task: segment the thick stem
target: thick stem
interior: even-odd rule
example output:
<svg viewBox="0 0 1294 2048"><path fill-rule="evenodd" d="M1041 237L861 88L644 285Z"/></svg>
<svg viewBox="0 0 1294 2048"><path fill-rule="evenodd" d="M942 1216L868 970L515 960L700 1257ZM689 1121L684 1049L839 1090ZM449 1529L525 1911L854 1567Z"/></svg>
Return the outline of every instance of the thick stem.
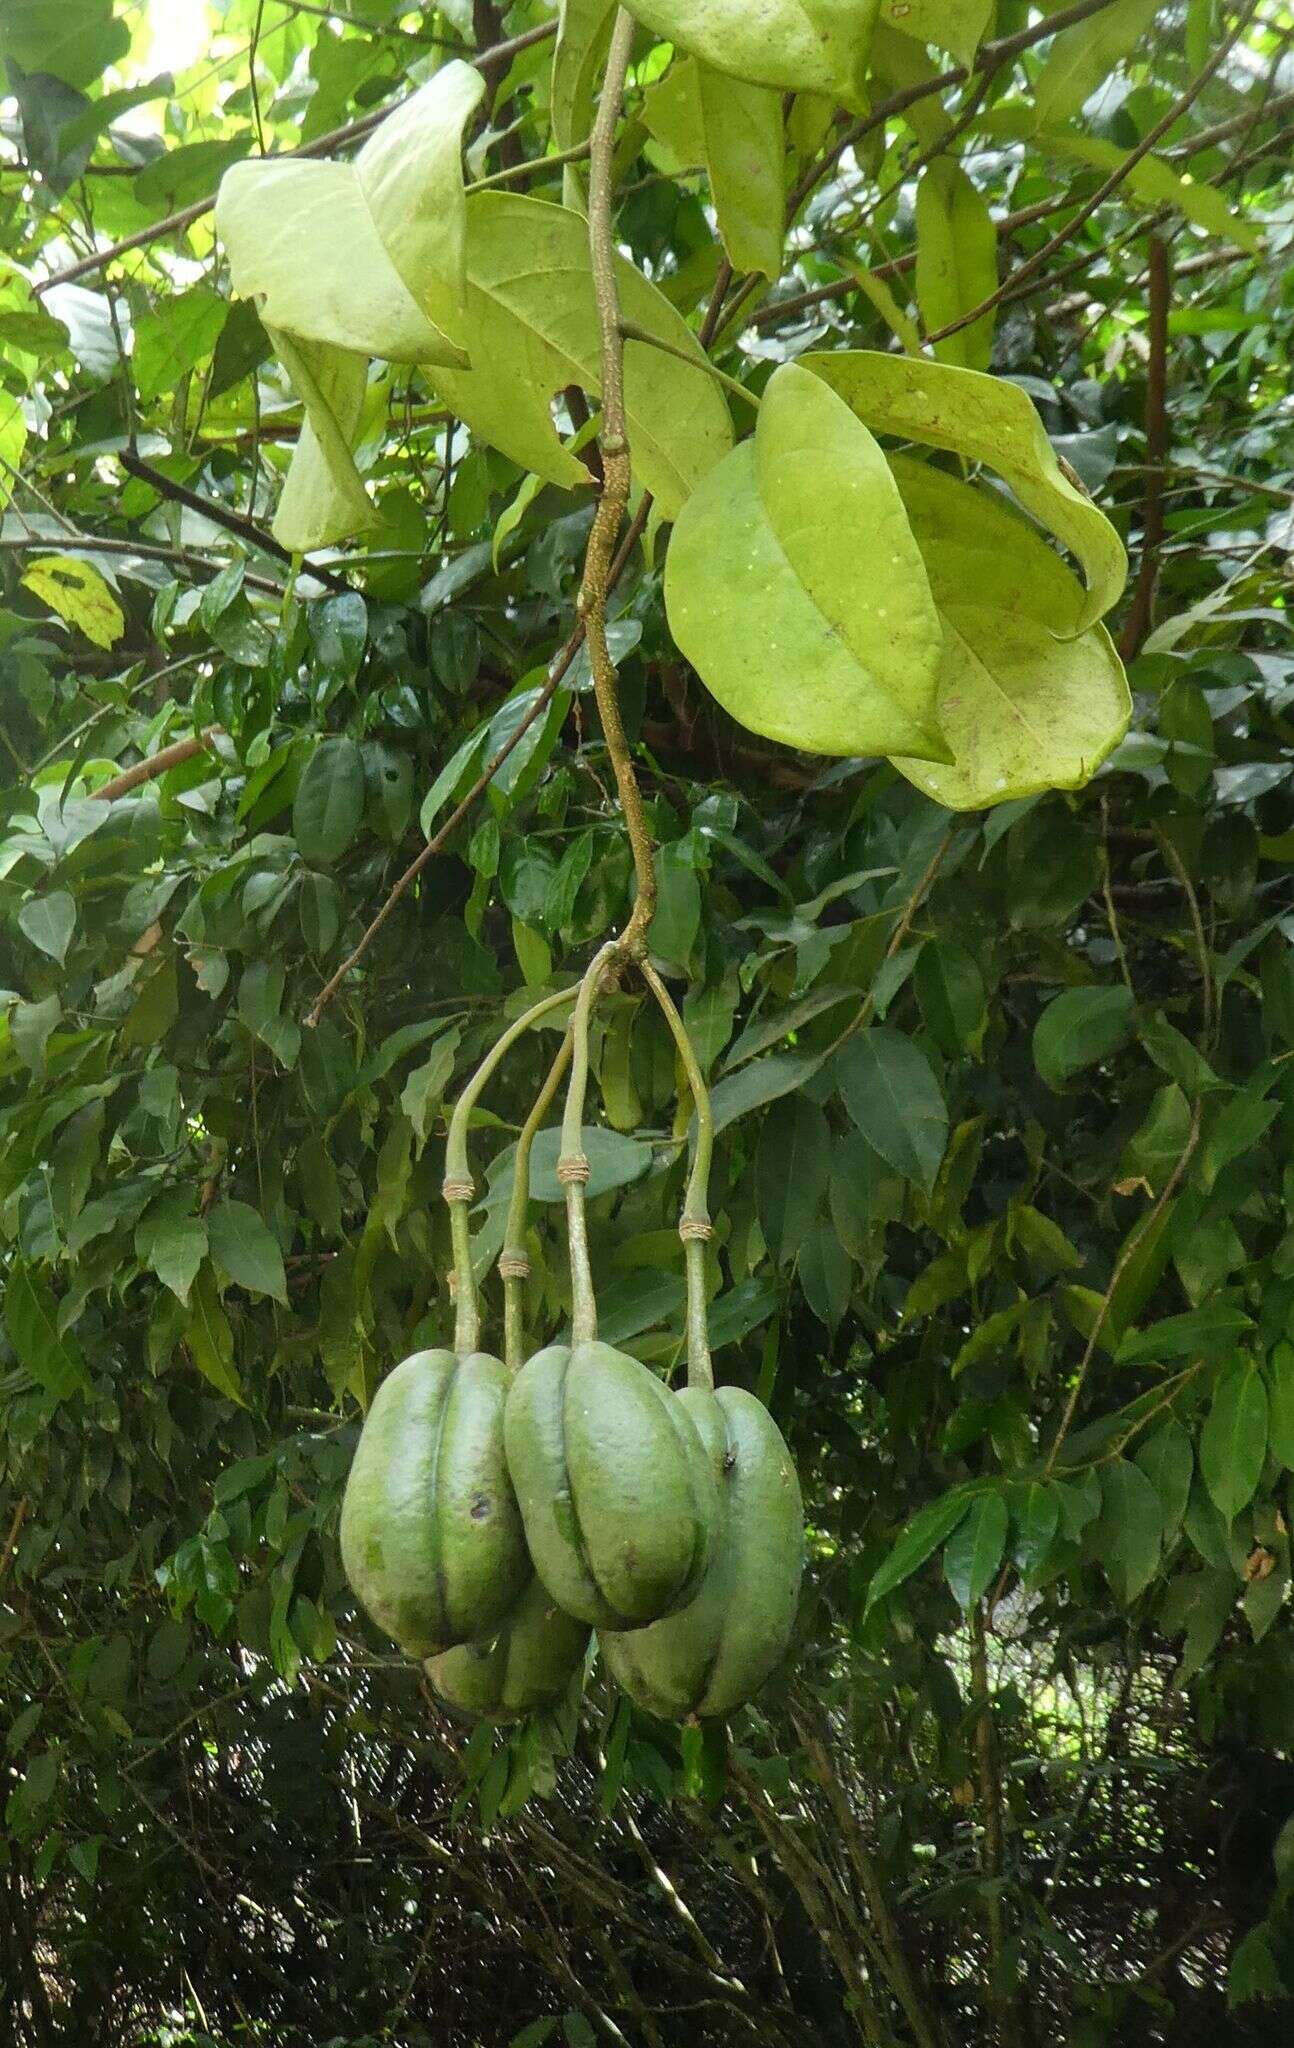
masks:
<svg viewBox="0 0 1294 2048"><path fill-rule="evenodd" d="M502 1247L498 1263L504 1293L505 1363L513 1375L524 1361L523 1291L531 1269L526 1246L526 1231L530 1186L530 1161L533 1143L563 1079L572 1054L572 1031L569 1024L563 1041L521 1130L515 1154L513 1184Z"/></svg>
<svg viewBox="0 0 1294 2048"><path fill-rule="evenodd" d="M697 1057L682 1019L663 981L649 962L641 962L641 972L656 999L674 1039L693 1099L697 1122L696 1145L679 1228L684 1247L687 1301L688 1386L712 1391L714 1379L708 1336L705 1247L712 1233L708 1207L708 1184L713 1151L714 1126L709 1094Z"/></svg>
<svg viewBox="0 0 1294 2048"><path fill-rule="evenodd" d="M454 1348L461 1357L478 1348L480 1326L478 1295L471 1260L469 1213L475 1190L467 1155L467 1136L471 1112L492 1075L516 1040L550 1013L573 1000L577 992L573 987L541 1000L510 1025L498 1038L463 1089L450 1119L442 1193L450 1212L454 1264L455 1324Z"/></svg>
<svg viewBox="0 0 1294 2048"><path fill-rule="evenodd" d="M589 1163L582 1147L583 1118L588 1084L590 1019L604 973L621 949L614 940L600 949L583 977L571 1025L572 1065L563 1118L561 1152L556 1173L565 1191L572 1288L572 1344L590 1342L597 1337L597 1316L588 1248L585 1208L585 1185L589 1176Z"/></svg>
<svg viewBox="0 0 1294 2048"><path fill-rule="evenodd" d="M624 347L615 270L613 199L615 137L635 30L634 19L621 8L614 24L601 98L591 137L589 227L591 263L599 327L602 422L600 442L604 481L589 539L577 609L585 625L597 704L631 846L637 887L635 904L621 943L626 957L642 958L657 897L651 840L620 711L617 675L607 639L607 602L615 544L628 507L631 473L624 385Z"/></svg>

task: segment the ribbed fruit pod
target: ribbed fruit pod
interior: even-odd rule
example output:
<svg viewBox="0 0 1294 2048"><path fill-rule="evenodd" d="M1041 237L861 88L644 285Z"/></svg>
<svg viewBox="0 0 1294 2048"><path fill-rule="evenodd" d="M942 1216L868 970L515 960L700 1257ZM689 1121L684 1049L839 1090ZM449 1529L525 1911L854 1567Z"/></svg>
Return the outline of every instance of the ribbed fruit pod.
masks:
<svg viewBox="0 0 1294 2048"><path fill-rule="evenodd" d="M344 1493L340 1534L343 1565L350 1585L370 1617L410 1656L424 1658L462 1643L483 1640L497 1630L522 1593L531 1574L521 1518L508 1476L503 1444L503 1412L508 1376L501 1362L478 1351L460 1359L448 1349L417 1352L397 1366L379 1387L367 1416Z"/></svg>
<svg viewBox="0 0 1294 2048"><path fill-rule="evenodd" d="M493 1639L461 1645L426 1661L423 1668L434 1691L451 1707L482 1720L507 1721L560 1701L584 1660L591 1629L563 1612L537 1578L533 1578Z"/></svg>
<svg viewBox="0 0 1294 2048"><path fill-rule="evenodd" d="M509 1390L505 1416L506 1455L534 1567L550 1594L568 1614L599 1628L636 1629L686 1604L699 1586L709 1560L718 1510L718 1483L689 1409L639 1361L595 1340L544 1349L527 1362Z"/></svg>
<svg viewBox="0 0 1294 2048"><path fill-rule="evenodd" d="M615 1682L638 1705L664 1719L721 1716L755 1695L786 1653L795 1621L804 1550L802 1501L796 1471L781 1432L763 1404L743 1389L726 1386L715 1393L690 1387L675 1397L693 1418L719 1479L719 1520L710 1565L696 1597L679 1612L632 1632L599 1631L600 1648Z"/></svg>

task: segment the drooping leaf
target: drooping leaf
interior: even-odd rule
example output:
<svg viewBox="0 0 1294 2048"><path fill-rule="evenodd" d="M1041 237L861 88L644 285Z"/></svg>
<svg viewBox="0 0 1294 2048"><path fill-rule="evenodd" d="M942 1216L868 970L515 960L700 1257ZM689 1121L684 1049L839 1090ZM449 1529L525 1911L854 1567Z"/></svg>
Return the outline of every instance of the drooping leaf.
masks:
<svg viewBox="0 0 1294 2048"><path fill-rule="evenodd" d="M1119 1458L1101 1467L1101 1514L1088 1528L1085 1543L1102 1567L1117 1598L1129 1606L1149 1584L1160 1564L1164 1515L1158 1491L1142 1471L1127 1459Z"/></svg>
<svg viewBox="0 0 1294 2048"><path fill-rule="evenodd" d="M966 1515L945 1545L944 1568L948 1583L963 1612L968 1612L987 1590L1002 1561L1008 1528L1008 1511L1006 1499L1000 1492L985 1492L974 1497Z"/></svg>
<svg viewBox="0 0 1294 2048"><path fill-rule="evenodd" d="M955 757L955 766L895 756L895 764L908 779L949 809L964 810L1016 799L1045 789L1082 787L1124 735L1131 715L1131 696L1121 662L1103 626L1071 637L1084 602L1081 586L1047 544L1004 504L958 480L903 456L891 461L945 631L934 706L938 724Z"/></svg>
<svg viewBox="0 0 1294 2048"><path fill-rule="evenodd" d="M212 1256L236 1285L258 1294L268 1295L286 1305L287 1295L283 1258L278 1242L258 1211L238 1200L221 1200L212 1207L206 1218Z"/></svg>
<svg viewBox="0 0 1294 2048"><path fill-rule="evenodd" d="M59 1333L57 1305L44 1275L28 1264L15 1260L10 1265L4 1282L3 1313L9 1337L20 1364L54 1401L61 1401L76 1391L89 1391L90 1382L81 1350L72 1336Z"/></svg>
<svg viewBox="0 0 1294 2048"><path fill-rule="evenodd" d="M886 1027L874 1027L851 1038L836 1056L835 1069L840 1095L855 1126L872 1147L895 1170L929 1190L933 1187L947 1144L949 1112L927 1060L913 1041Z"/></svg>
<svg viewBox="0 0 1294 2048"><path fill-rule="evenodd" d="M1164 1511L1165 1534L1169 1539L1178 1530L1185 1513L1194 1473L1194 1450L1190 1432L1172 1415L1142 1442L1134 1460L1156 1488Z"/></svg>
<svg viewBox="0 0 1294 2048"><path fill-rule="evenodd" d="M1200 1439L1200 1469L1209 1493L1220 1513L1229 1521L1252 1499L1266 1459L1269 1421L1267 1393L1257 1359L1241 1356L1224 1369L1218 1380Z"/></svg>
<svg viewBox="0 0 1294 2048"><path fill-rule="evenodd" d="M1035 1481L1016 1482L1009 1490L1008 1497L1012 1527L1011 1558L1022 1576L1027 1578L1044 1564L1060 1526L1061 1498L1059 1488L1052 1483Z"/></svg>
<svg viewBox="0 0 1294 2048"><path fill-rule="evenodd" d="M1079 1072L1114 1053L1130 1036L1133 1024L1134 1001L1131 992L1121 984L1108 986L1067 990L1050 1002L1039 1018L1033 1034L1034 1061L1042 1078L1052 1087L1058 1089Z"/></svg>
<svg viewBox="0 0 1294 2048"><path fill-rule="evenodd" d="M185 1338L189 1352L197 1368L218 1391L241 1405L245 1402L240 1374L234 1360L233 1333L222 1306L212 1266L208 1263L203 1265L193 1285L189 1318L185 1328Z"/></svg>
<svg viewBox="0 0 1294 2048"><path fill-rule="evenodd" d="M1294 1472L1294 1343L1282 1338L1272 1349L1268 1358L1270 1449L1286 1469Z"/></svg>
<svg viewBox="0 0 1294 2048"><path fill-rule="evenodd" d="M869 350L803 356L801 363L828 382L873 431L901 435L990 466L1008 483L1021 504L1058 538L1082 566L1088 595L1072 620L1067 613L1049 619L1053 633L1083 633L1117 602L1126 581L1127 555L1119 533L1072 476L1063 470L1027 392L1004 379L926 359Z"/></svg>
<svg viewBox="0 0 1294 2048"><path fill-rule="evenodd" d="M475 434L527 469L564 488L588 487L590 473L560 440L549 410L552 396L574 382L596 397L601 390L599 337L585 221L571 210L512 194L482 191L467 200L467 341L473 367L462 372L435 366L429 374L447 403ZM655 286L624 260L616 268L623 321L652 334L697 363L698 368L646 343L630 340L625 349L626 404L634 468L667 519L674 517L705 474L732 445L732 426L721 391L704 369L696 337Z"/></svg>
<svg viewBox="0 0 1294 2048"><path fill-rule="evenodd" d="M365 793L363 758L358 745L347 737L336 737L324 741L312 755L302 775L293 806L293 831L304 860L324 867L332 865L348 849L358 831L363 816Z"/></svg>
<svg viewBox="0 0 1294 2048"><path fill-rule="evenodd" d="M781 95L768 88L747 84L690 59L675 63L645 99L644 120L655 138L665 145L680 170L703 163L707 169L720 232L729 261L736 272L761 272L771 280L780 275L785 222L783 113Z"/></svg>
<svg viewBox="0 0 1294 2048"><path fill-rule="evenodd" d="M952 1058L973 1046L984 1025L986 995L983 977L974 955L953 939L927 940L917 959L914 971L914 984L924 1023L941 1050Z"/></svg>
<svg viewBox="0 0 1294 2048"><path fill-rule="evenodd" d="M926 330L933 333L959 320L990 297L997 287L997 233L985 200L965 171L950 157L938 157L926 170L919 181L916 206L917 241L916 294ZM939 361L971 370L987 371L992 345L995 315L991 309L933 344Z"/></svg>
<svg viewBox="0 0 1294 2048"><path fill-rule="evenodd" d="M875 1572L868 1587L866 1605L868 1609L912 1575L950 1535L966 1515L973 1496L964 1489L958 1488L930 1503L912 1518L883 1563Z"/></svg>
<svg viewBox="0 0 1294 2048"><path fill-rule="evenodd" d="M830 1135L824 1111L799 1093L774 1103L761 1128L756 1170L758 1210L762 1231L774 1261L782 1265L789 1264L799 1252L827 1188L830 1159Z"/></svg>
<svg viewBox="0 0 1294 2048"><path fill-rule="evenodd" d="M856 109L863 105L865 65L880 0L763 0L755 7L747 0L629 0L629 11L648 28L717 69L759 86L821 94Z"/></svg>
<svg viewBox="0 0 1294 2048"><path fill-rule="evenodd" d="M334 542L372 522L372 514L351 454L371 356L404 363L465 364L464 199L461 158L462 130L485 89L480 73L452 61L382 122L351 164L261 158L234 166L221 181L216 210L217 230L229 254L235 291L258 301L264 322L303 400L307 420L273 530L282 545L297 551Z"/></svg>
<svg viewBox="0 0 1294 2048"><path fill-rule="evenodd" d="M68 891L56 890L28 900L19 910L17 921L25 936L44 954L62 964L76 926L76 902Z"/></svg>
<svg viewBox="0 0 1294 2048"><path fill-rule="evenodd" d="M875 441L822 381L790 363L774 372L761 407L756 433L710 472L679 518L666 562L666 605L672 634L709 689L739 722L788 746L833 755L907 751L947 759L933 716L941 637L922 562L889 469Z"/></svg>

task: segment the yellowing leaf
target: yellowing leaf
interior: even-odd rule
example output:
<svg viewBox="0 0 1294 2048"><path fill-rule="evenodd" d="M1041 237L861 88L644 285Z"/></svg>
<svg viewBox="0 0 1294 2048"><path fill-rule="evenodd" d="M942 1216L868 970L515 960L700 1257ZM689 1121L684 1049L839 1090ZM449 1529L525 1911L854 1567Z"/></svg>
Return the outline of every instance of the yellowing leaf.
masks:
<svg viewBox="0 0 1294 2048"><path fill-rule="evenodd" d="M307 421L273 529L281 544L295 551L336 542L372 523L372 512L351 455L363 402L369 357L408 363L464 364L464 195L461 158L463 128L485 89L479 72L453 61L380 124L352 164L260 159L233 165L219 185L216 228L227 249L235 292L259 300L263 320L304 402Z"/></svg>
<svg viewBox="0 0 1294 2048"><path fill-rule="evenodd" d="M932 714L942 640L924 569L889 468L875 441L823 382L793 363L777 369L767 388L755 434L709 475L679 517L666 564L666 604L673 637L718 700L742 725L791 746L830 755L909 752L947 760Z"/></svg>
<svg viewBox="0 0 1294 2048"><path fill-rule="evenodd" d="M1072 623L1053 619L1053 631L1084 631L1117 602L1126 580L1127 556L1117 531L1083 490L1061 467L1033 405L1024 392L1004 380L942 364L867 351L808 355L800 360L831 386L872 430L910 438L989 465L1003 477L1023 506L1062 541L1082 565L1088 587L1087 600Z"/></svg>
<svg viewBox="0 0 1294 2048"><path fill-rule="evenodd" d="M982 303L997 288L997 235L987 204L966 173L952 159L943 156L930 165L918 184L916 211L917 238L916 285L918 302L927 331L935 332L957 320ZM988 369L995 318L991 310L934 345L939 360L971 369Z"/></svg>
<svg viewBox="0 0 1294 2048"><path fill-rule="evenodd" d="M650 30L715 67L752 84L824 94L857 110L863 106L865 65L880 0L629 0L629 11Z"/></svg>
<svg viewBox="0 0 1294 2048"><path fill-rule="evenodd" d="M473 367L469 372L434 367L430 377L448 404L473 431L523 467L566 489L589 485L589 472L559 439L549 408L552 395L574 381L596 396L600 391L600 346L588 248L588 225L577 213L552 204L502 192L483 192L468 197L468 335ZM635 473L655 497L665 518L673 518L704 475L732 445L732 426L722 392L706 371L696 337L657 289L627 261L616 266L624 322L658 336L697 361L697 369L643 342L626 343L626 400Z"/></svg>
<svg viewBox="0 0 1294 2048"><path fill-rule="evenodd" d="M775 280L781 271L785 208L784 175L785 145L781 95L771 89L740 82L690 58L673 64L663 80L646 95L643 117L650 131L670 152L677 170L705 163L725 252L735 272L760 272Z"/></svg>
<svg viewBox="0 0 1294 2048"><path fill-rule="evenodd" d="M76 626L94 644L108 650L121 638L125 628L124 615L99 571L86 562L61 555L43 557L31 563L21 581L65 620Z"/></svg>
<svg viewBox="0 0 1294 2048"><path fill-rule="evenodd" d="M1083 608L1083 589L1058 557L1024 521L996 498L909 458L894 457L892 466L944 627L944 644L935 700L938 723L955 755L955 766L895 757L899 770L936 801L954 810L974 809L1048 789L1083 787L1124 734L1131 715L1131 698L1122 665L1105 629L1097 626L1066 640Z"/></svg>

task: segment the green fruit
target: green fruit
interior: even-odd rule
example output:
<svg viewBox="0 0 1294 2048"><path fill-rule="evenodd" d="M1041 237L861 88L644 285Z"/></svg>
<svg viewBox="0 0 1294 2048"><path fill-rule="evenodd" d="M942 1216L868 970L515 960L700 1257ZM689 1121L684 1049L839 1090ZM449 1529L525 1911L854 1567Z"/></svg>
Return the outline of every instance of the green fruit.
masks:
<svg viewBox="0 0 1294 2048"><path fill-rule="evenodd" d="M424 1669L432 1688L450 1705L478 1718L505 1721L560 1700L583 1662L590 1635L588 1626L561 1612L539 1580L534 1577L494 1639L459 1646L425 1662Z"/></svg>
<svg viewBox="0 0 1294 2048"><path fill-rule="evenodd" d="M599 1647L615 1681L638 1705L664 1719L719 1716L754 1696L788 1648L796 1613L804 1547L801 1495L794 1466L778 1426L758 1399L740 1388L725 1387L716 1394L689 1389L677 1397L690 1411L720 1475L720 1517L711 1563L697 1596L681 1612L631 1633L602 1632Z"/></svg>
<svg viewBox="0 0 1294 2048"><path fill-rule="evenodd" d="M411 1656L422 1658L464 1642L480 1640L498 1628L526 1585L530 1570L518 1508L507 1474L503 1442L503 1412L508 1376L501 1362L478 1352L460 1361L451 1351L419 1351L395 1368L379 1388L367 1416L348 1479L341 1514L341 1553L347 1579L369 1616Z"/></svg>
<svg viewBox="0 0 1294 2048"><path fill-rule="evenodd" d="M509 1390L505 1419L507 1457L535 1570L555 1600L569 1614L596 1627L638 1628L686 1603L699 1585L708 1560L718 1503L716 1479L688 1410L643 1364L599 1341L546 1348L526 1363Z"/></svg>

